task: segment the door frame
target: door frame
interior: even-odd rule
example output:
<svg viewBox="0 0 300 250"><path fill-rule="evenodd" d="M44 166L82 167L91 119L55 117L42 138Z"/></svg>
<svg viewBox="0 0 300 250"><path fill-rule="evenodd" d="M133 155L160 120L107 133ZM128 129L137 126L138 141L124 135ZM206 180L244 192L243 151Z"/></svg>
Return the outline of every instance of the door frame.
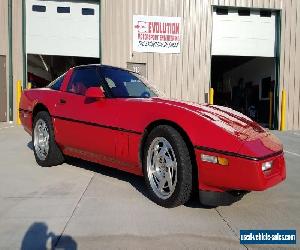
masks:
<svg viewBox="0 0 300 250"><path fill-rule="evenodd" d="M6 63L6 56L4 55L0 55L0 122L6 122L7 120L7 86Z"/></svg>

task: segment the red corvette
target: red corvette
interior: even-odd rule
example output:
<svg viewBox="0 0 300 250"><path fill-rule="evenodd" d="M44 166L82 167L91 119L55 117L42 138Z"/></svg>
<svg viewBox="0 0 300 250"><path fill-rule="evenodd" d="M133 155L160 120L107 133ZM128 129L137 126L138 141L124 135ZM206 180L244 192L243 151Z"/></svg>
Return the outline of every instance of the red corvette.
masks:
<svg viewBox="0 0 300 250"><path fill-rule="evenodd" d="M165 207L173 207L186 203L191 195L193 184L197 185L201 202L207 205L225 204L229 198L246 191L267 189L283 181L286 177L285 162L281 143L271 134L249 118L228 108L214 105L203 105L160 98L155 90L139 75L133 72L115 67L100 65L89 65L72 68L45 88L27 90L23 91L20 106L20 117L25 130L32 135L34 154L38 164L47 167L63 163L65 155L80 158L144 176L149 192L150 198L158 204Z"/></svg>

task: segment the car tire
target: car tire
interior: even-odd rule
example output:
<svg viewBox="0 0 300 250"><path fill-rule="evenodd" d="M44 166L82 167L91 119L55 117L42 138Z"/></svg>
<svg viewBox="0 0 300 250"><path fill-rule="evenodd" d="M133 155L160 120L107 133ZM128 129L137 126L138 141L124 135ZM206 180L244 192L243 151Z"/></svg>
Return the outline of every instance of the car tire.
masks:
<svg viewBox="0 0 300 250"><path fill-rule="evenodd" d="M51 118L48 112L42 111L37 113L37 114L34 118L32 135L33 149L36 161L40 166L45 167L49 167L62 164L64 161L64 156L62 152L56 143L55 139L53 126Z"/></svg>
<svg viewBox="0 0 300 250"><path fill-rule="evenodd" d="M189 199L192 191L192 167L191 158L186 143L178 131L172 127L167 125L160 125L153 129L149 134L145 142L143 158L143 172L147 188L148 187L150 199L159 205L168 208L179 206L186 203Z"/></svg>

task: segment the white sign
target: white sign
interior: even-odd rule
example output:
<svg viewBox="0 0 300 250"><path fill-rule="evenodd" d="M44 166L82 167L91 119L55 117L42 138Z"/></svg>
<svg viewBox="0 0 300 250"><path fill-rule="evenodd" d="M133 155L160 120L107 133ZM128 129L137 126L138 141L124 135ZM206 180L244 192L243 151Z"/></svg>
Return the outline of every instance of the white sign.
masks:
<svg viewBox="0 0 300 250"><path fill-rule="evenodd" d="M180 53L181 18L179 17L150 16L138 15L133 15L133 51L138 52L146 52L169 53Z"/></svg>

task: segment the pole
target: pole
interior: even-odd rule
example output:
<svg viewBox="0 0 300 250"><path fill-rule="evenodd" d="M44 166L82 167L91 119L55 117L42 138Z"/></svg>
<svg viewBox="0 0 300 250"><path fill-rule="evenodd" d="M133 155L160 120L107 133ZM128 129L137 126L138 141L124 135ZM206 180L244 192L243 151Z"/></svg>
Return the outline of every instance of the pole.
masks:
<svg viewBox="0 0 300 250"><path fill-rule="evenodd" d="M285 130L286 120L286 93L284 89L282 91L282 95L281 110L281 119L280 130L283 131Z"/></svg>
<svg viewBox="0 0 300 250"><path fill-rule="evenodd" d="M212 105L213 105L214 101L214 90L215 89L211 88L209 90L209 104Z"/></svg>
<svg viewBox="0 0 300 250"><path fill-rule="evenodd" d="M17 119L17 125L21 125L20 115L19 114L20 102L22 90L21 84L22 84L21 80L18 80L17 83L16 100L17 98L16 102L17 106L16 104L17 111L16 109Z"/></svg>

